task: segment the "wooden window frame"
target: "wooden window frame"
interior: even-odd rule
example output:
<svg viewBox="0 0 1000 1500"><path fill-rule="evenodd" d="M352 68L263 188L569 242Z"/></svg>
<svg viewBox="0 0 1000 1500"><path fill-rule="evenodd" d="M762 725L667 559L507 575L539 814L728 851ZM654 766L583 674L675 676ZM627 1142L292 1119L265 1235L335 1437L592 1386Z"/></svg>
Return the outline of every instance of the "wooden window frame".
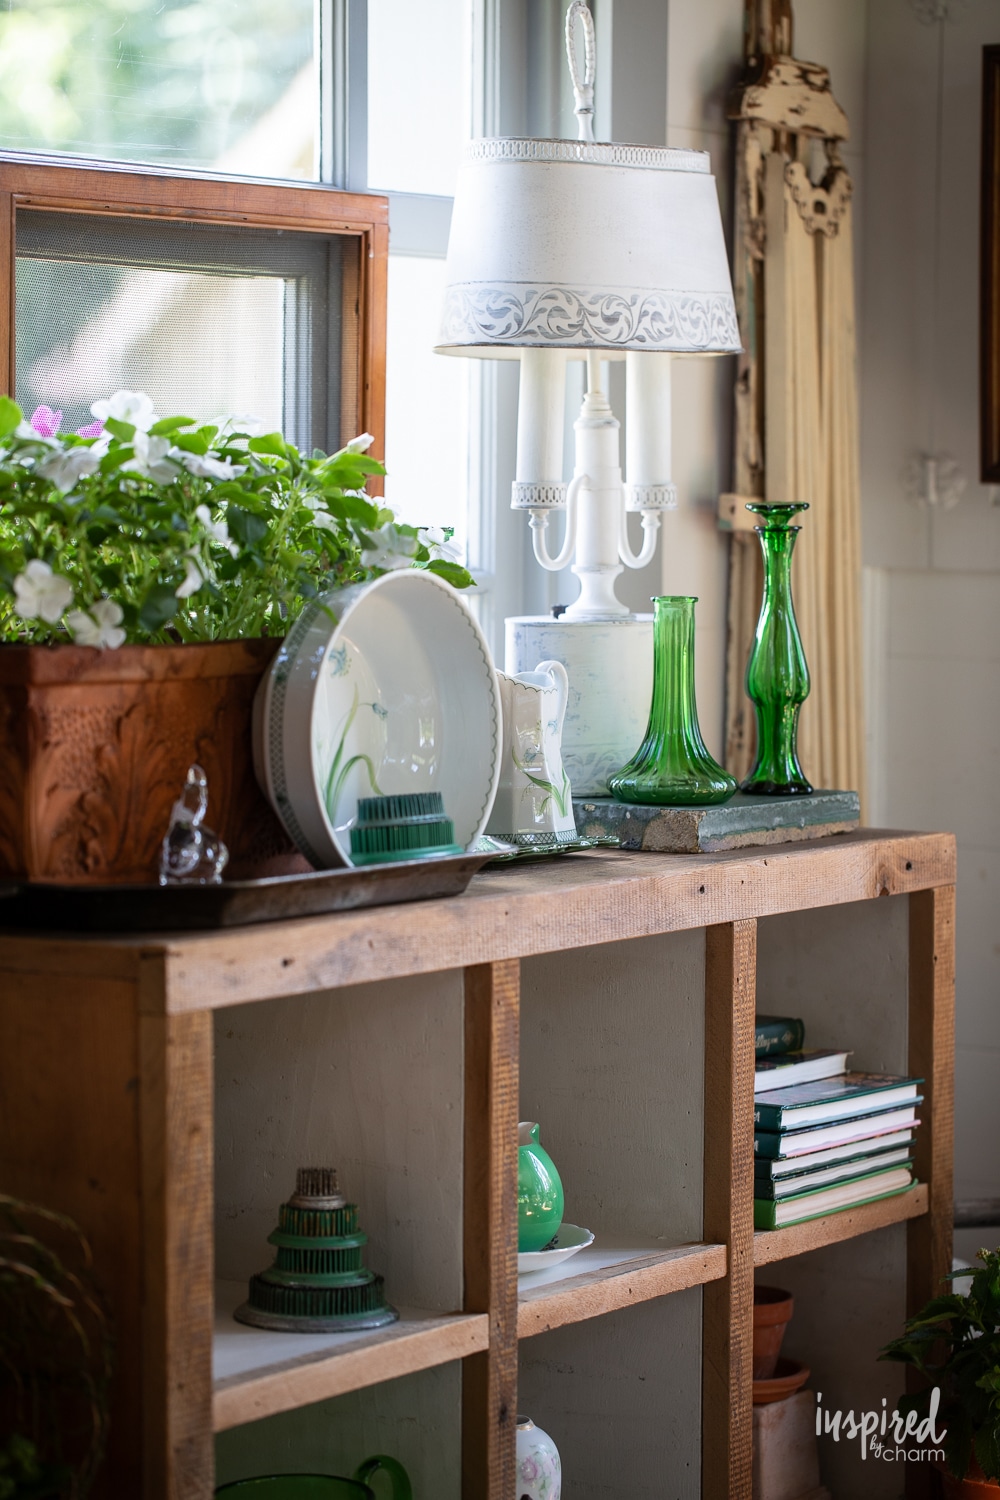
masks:
<svg viewBox="0 0 1000 1500"><path fill-rule="evenodd" d="M356 254L344 254L340 402L343 441L364 430L374 435L373 457L384 454L388 200L385 196L342 191L323 185L288 184L208 175L185 175L141 167L67 164L13 152L0 154L0 376L8 393L13 394L15 378L15 268L18 212L28 209L106 217L114 216L276 229L349 238L355 242Z"/></svg>
<svg viewBox="0 0 1000 1500"><path fill-rule="evenodd" d="M985 484L1000 484L1000 44L983 48L982 143L981 168L980 423L981 480Z"/></svg>

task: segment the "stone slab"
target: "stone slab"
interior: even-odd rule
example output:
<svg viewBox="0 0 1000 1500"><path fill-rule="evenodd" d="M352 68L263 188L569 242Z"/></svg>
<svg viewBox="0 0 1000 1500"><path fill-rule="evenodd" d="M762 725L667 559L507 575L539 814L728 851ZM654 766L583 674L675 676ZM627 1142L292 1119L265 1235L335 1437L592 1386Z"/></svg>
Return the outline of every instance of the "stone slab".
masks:
<svg viewBox="0 0 1000 1500"><path fill-rule="evenodd" d="M579 834L584 837L618 837L622 848L652 852L703 853L826 837L856 828L860 820L860 805L857 791L818 790L807 796L783 797L752 796L737 792L726 804L706 808L625 804L611 799L575 798L573 804Z"/></svg>

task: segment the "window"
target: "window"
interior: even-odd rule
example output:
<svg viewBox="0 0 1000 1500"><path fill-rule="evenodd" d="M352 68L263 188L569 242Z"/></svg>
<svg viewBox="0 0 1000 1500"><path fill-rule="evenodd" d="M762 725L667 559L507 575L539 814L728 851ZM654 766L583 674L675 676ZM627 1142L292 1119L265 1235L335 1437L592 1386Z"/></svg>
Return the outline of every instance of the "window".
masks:
<svg viewBox="0 0 1000 1500"><path fill-rule="evenodd" d="M0 0L0 151L65 156L115 161L153 163L160 172L187 172L212 203L211 176L304 180L301 201L307 218L323 195L305 182L388 194L391 237L388 267L387 496L408 520L451 527L480 585L478 607L499 657L505 615L547 609L568 587L532 564L524 518L509 511L517 401L517 364L443 359L433 354L456 168L465 139L477 134L576 134L561 44L565 0L229 0ZM364 288L374 223L326 250L326 268L286 227L285 258L251 235L235 228L181 236L167 265L131 219L127 255L120 227L87 220L94 255L21 208L19 222L17 389L27 401L62 406L76 418L90 399L118 384L151 388L164 406L175 405L181 388L211 408L235 404L324 447L376 422L365 391L369 300L359 326L350 310ZM648 84L653 73L664 74L665 8L661 0L632 0L628 7L592 0L598 27L598 135L661 141L666 96ZM247 183L246 192L260 214L267 190ZM0 193L12 185L10 160L0 163ZM206 384L192 389L197 365ZM627 84L611 97L616 74Z"/></svg>

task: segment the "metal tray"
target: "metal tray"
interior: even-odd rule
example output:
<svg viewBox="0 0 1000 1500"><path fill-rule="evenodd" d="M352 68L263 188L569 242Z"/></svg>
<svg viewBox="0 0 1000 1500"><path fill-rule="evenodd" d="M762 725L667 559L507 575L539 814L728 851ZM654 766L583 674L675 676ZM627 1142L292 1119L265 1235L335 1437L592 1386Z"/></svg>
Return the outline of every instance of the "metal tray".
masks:
<svg viewBox="0 0 1000 1500"><path fill-rule="evenodd" d="M0 927L7 930L49 930L87 932L136 932L216 929L458 895L465 891L473 875L494 857L493 853L466 853L454 856L312 872L306 874L224 882L215 886L101 885L32 883L0 886Z"/></svg>

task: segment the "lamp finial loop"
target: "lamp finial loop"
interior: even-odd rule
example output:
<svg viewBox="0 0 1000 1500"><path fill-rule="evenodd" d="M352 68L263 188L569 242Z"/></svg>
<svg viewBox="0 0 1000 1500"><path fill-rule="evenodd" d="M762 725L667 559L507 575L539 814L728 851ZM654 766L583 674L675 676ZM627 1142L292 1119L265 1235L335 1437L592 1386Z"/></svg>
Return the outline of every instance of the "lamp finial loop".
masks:
<svg viewBox="0 0 1000 1500"><path fill-rule="evenodd" d="M594 109L594 88L596 73L595 31L592 13L584 0L574 0L567 10L565 28L567 55L574 93L575 111L578 122L578 139L583 142L593 142L595 138L593 129ZM582 21L584 37L584 77L580 79L574 29L577 18Z"/></svg>

